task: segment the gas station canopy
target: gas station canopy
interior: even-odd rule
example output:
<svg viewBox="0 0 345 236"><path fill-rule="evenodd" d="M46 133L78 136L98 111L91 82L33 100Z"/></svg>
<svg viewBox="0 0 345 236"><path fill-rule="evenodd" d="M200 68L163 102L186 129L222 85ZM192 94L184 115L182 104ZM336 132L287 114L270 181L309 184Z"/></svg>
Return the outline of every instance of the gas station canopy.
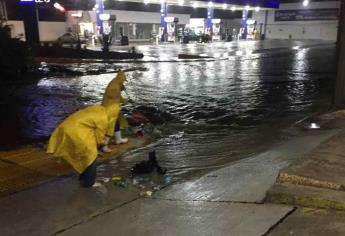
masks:
<svg viewBox="0 0 345 236"><path fill-rule="evenodd" d="M210 7L216 9L230 10L234 11L251 10L255 11L264 10L268 10L274 8L279 8L279 0L208 0L151 0L122 0L128 2L132 2L148 4L160 4L166 1L170 5L174 5L179 6L197 8L208 8Z"/></svg>

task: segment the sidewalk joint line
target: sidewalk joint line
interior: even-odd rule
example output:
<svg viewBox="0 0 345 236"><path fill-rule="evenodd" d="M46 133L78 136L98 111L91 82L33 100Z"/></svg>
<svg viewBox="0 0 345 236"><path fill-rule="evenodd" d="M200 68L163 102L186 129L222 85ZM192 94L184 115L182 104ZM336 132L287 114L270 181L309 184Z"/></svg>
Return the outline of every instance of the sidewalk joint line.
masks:
<svg viewBox="0 0 345 236"><path fill-rule="evenodd" d="M243 204L251 204L262 205L265 203L262 201L258 202L256 201L252 202L242 201L234 201L228 200L230 201L224 200L198 200L196 199L192 200L174 199L156 198L154 197L150 199L157 200L173 201L178 202L196 202L213 203L226 203Z"/></svg>
<svg viewBox="0 0 345 236"><path fill-rule="evenodd" d="M267 230L262 236L268 236L279 224L283 223L284 220L289 217L292 213L296 211L297 207L293 207L293 209L288 212L278 221Z"/></svg>
<svg viewBox="0 0 345 236"><path fill-rule="evenodd" d="M86 219L84 220L82 220L72 225L67 227L68 228L61 229L50 235L53 236L58 235L75 227L82 224L87 223L98 217L106 214L121 207L131 203L139 199L141 199L141 197L138 197L129 201L119 205L115 207L110 208L104 211L100 212L97 214L92 215Z"/></svg>

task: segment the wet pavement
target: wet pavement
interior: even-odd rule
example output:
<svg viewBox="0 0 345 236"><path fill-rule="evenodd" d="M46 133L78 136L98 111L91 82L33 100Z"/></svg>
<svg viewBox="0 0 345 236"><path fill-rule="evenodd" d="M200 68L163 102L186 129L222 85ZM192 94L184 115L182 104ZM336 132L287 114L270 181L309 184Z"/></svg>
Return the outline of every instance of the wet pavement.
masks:
<svg viewBox="0 0 345 236"><path fill-rule="evenodd" d="M101 236L114 235L119 235L123 236L130 235L136 236L146 234L144 235L156 236L163 235L174 236L225 235L238 235L255 236L262 235L281 218L294 209L288 206L268 205L247 205L223 203L195 202L175 202L163 200L141 199L114 211L101 217L96 218L91 222L82 226L78 226L59 235L92 235L96 234Z"/></svg>
<svg viewBox="0 0 345 236"><path fill-rule="evenodd" d="M1 235L7 236L14 235L96 235L160 235L164 234L171 235L262 235L271 230L279 222L295 209L291 206L270 204L263 204L264 193L275 180L280 169L297 159L338 132L330 129L329 131L313 131L305 132L298 137L284 142L261 153L200 177L196 177L186 182L175 183L153 194L152 198L142 198L137 188L131 185L124 188L108 183L99 188L83 189L78 186L78 179L74 177L63 178L40 186L5 197L0 198L0 221Z"/></svg>
<svg viewBox="0 0 345 236"><path fill-rule="evenodd" d="M155 124L159 134L157 140L148 148L132 152L120 160L111 162L100 168L100 174L107 175L115 171L128 172L133 164L147 157L148 150L155 149L161 165L168 167L169 175L178 178L199 171L208 171L224 166L229 163L256 153L274 142L289 136L284 130L293 122L315 112L329 107L335 73L335 48L333 44L321 41L300 41L274 40L257 42L253 41L207 44L139 46L135 49L146 54L145 58L140 61L119 63L89 63L69 64L69 68L82 71L95 67L101 67L105 70L128 69L139 68L128 73L127 91L134 103L124 109L129 113L133 110L141 111ZM0 94L1 101L0 108L2 112L0 138L4 148L27 143L45 142L56 125L67 115L84 106L100 102L105 88L114 75L105 73L100 75L72 76L60 76L47 77L34 82L10 83L1 85ZM178 53L205 55L215 57L211 60L177 60Z"/></svg>

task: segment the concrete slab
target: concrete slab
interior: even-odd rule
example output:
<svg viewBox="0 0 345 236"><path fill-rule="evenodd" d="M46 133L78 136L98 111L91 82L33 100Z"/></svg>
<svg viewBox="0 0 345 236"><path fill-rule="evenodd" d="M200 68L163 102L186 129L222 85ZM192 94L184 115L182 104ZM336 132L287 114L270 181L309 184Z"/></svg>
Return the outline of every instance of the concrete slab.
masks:
<svg viewBox="0 0 345 236"><path fill-rule="evenodd" d="M86 236L90 235L107 236L109 235L128 236L144 235L157 236L165 235L178 236L222 235L238 235L255 236L262 235L267 232L269 228L294 209L287 206L252 204L211 203L207 202L190 202L174 201L151 199L140 199L133 202L99 217L95 218L91 221L77 226L58 235L64 236L81 235Z"/></svg>
<svg viewBox="0 0 345 236"><path fill-rule="evenodd" d="M323 210L309 209L303 208L297 210L294 212L280 224L275 228L267 235L271 236L292 235L301 236L299 235L308 236L323 236L327 235L334 236L341 236L345 235L345 213L336 211Z"/></svg>
<svg viewBox="0 0 345 236"><path fill-rule="evenodd" d="M267 190L274 184L280 170L281 169L311 150L319 144L334 135L337 131L327 131L323 132L314 132L310 135L302 136L286 142L270 150L256 156L238 162L228 167L210 173L197 180L194 180L174 185L156 194L155 198L161 199L184 200L224 201L243 202L263 202Z"/></svg>
<svg viewBox="0 0 345 236"><path fill-rule="evenodd" d="M302 158L301 160L282 170L279 177L279 182L286 182L295 184L316 186L319 187L345 190L345 155L344 157L345 149L345 132L344 130L327 141L320 145Z"/></svg>
<svg viewBox="0 0 345 236"><path fill-rule="evenodd" d="M125 189L114 186L110 183L101 188L84 189L80 188L77 177L72 178L70 177L51 182L32 189L17 193L0 199L0 222L1 236L16 236L20 235L33 236L47 236L70 227L81 222L87 221L96 216L110 210L120 206L125 203L132 201L138 198L139 194L136 189L131 188L130 186Z"/></svg>

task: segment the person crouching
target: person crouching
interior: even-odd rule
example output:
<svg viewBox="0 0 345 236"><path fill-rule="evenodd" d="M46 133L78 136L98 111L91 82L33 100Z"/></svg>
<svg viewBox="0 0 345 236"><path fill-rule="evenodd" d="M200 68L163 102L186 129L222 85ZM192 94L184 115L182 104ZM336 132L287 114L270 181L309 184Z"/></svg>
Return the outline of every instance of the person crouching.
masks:
<svg viewBox="0 0 345 236"><path fill-rule="evenodd" d="M96 176L96 159L98 155L98 147L104 143L106 133L111 135L114 131L114 120L116 120L119 114L120 108L120 104L113 104L108 106L102 105L95 105L89 106L74 113L68 117L59 125L55 129L50 137L47 152L48 153L59 159L63 159L73 167L79 174L80 185L87 188L91 187L95 184Z"/></svg>

